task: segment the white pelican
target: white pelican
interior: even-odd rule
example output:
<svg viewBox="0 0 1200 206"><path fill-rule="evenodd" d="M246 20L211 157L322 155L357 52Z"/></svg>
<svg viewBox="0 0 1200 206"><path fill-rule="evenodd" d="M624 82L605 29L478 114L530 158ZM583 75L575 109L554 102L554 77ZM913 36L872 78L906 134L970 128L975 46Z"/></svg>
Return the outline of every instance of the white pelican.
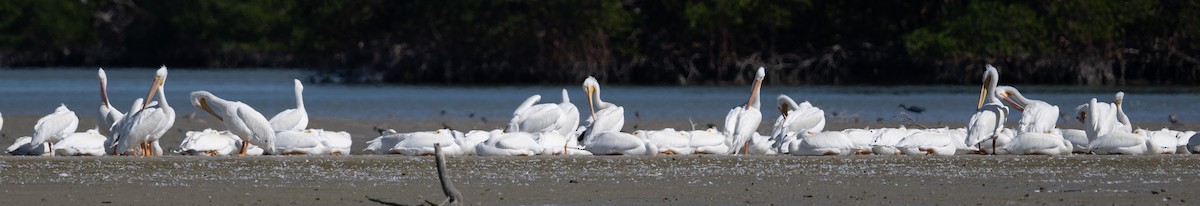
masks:
<svg viewBox="0 0 1200 206"><path fill-rule="evenodd" d="M780 153L788 153L786 146L790 140L783 138L789 133L803 133L807 131L818 133L822 132L825 126L825 119L823 110L813 106L807 101L798 104L788 96L780 94L777 98L777 107L781 114L777 119L773 126L771 137L774 142L773 147Z"/></svg>
<svg viewBox="0 0 1200 206"><path fill-rule="evenodd" d="M854 145L855 154L872 154L872 144L878 135L880 130L870 129L848 129L841 131L847 135Z"/></svg>
<svg viewBox="0 0 1200 206"><path fill-rule="evenodd" d="M454 156L461 154L462 148L458 145L454 143L454 133L448 129L441 129L431 132L416 132L404 134L400 141L390 149L392 154L399 154L413 156L435 155L435 145L440 144L443 154Z"/></svg>
<svg viewBox="0 0 1200 206"><path fill-rule="evenodd" d="M370 152L377 154L389 154L391 150L404 136L403 134L400 134L396 131L392 129L388 129L380 131L381 135L373 140L366 142L367 146L363 151Z"/></svg>
<svg viewBox="0 0 1200 206"><path fill-rule="evenodd" d="M561 135L569 137L577 137L576 128L579 127L580 115L578 110L574 104L570 102L567 90L562 89L562 103L548 103L536 104L540 99L541 95L533 95L526 100L514 111L514 115L509 125L508 131L515 131L533 133L540 133L550 131L556 131Z"/></svg>
<svg viewBox="0 0 1200 206"><path fill-rule="evenodd" d="M1062 137L1070 142L1072 147L1072 153L1080 153L1078 154L1088 153L1087 145L1090 141L1085 131L1078 129L1060 129L1059 133L1062 134Z"/></svg>
<svg viewBox="0 0 1200 206"><path fill-rule="evenodd" d="M234 151L237 150L240 143L240 139L228 131L219 131L211 129L206 129L202 131L189 131L185 133L186 136L179 146L179 150L175 153L186 155L223 156L233 154Z"/></svg>
<svg viewBox="0 0 1200 206"><path fill-rule="evenodd" d="M36 144L31 144L32 137L28 136L24 136L16 139L12 145L5 151L11 155L38 156L47 156L51 155L51 151L48 143Z"/></svg>
<svg viewBox="0 0 1200 206"><path fill-rule="evenodd" d="M197 91L191 93L191 102L194 107L202 109L224 123L228 130L239 137L245 142L260 146L266 150L265 152L271 154L276 154L274 142L275 132L271 127L267 119L261 114L248 105L241 102L224 100L206 91ZM246 152L249 148L249 144L243 144L236 156L245 156Z"/></svg>
<svg viewBox="0 0 1200 206"><path fill-rule="evenodd" d="M314 133L321 138L322 144L326 146L329 154L332 155L349 155L353 143L352 140L352 136L348 132L342 131L326 131L322 129L306 129Z"/></svg>
<svg viewBox="0 0 1200 206"><path fill-rule="evenodd" d="M689 139L689 145L693 150L692 154L729 154L732 149L726 142L725 136L714 128L710 128L705 130L696 130L687 132Z"/></svg>
<svg viewBox="0 0 1200 206"><path fill-rule="evenodd" d="M537 142L532 134L523 132L503 132L499 130L494 130L490 132L489 139L481 143L476 146L476 154L480 156L533 156L544 150Z"/></svg>
<svg viewBox="0 0 1200 206"><path fill-rule="evenodd" d="M754 81L749 99L746 104L731 109L725 120L725 134L728 143L734 147L733 153L736 154L748 152L748 143L754 133L757 129L762 120L760 108L759 93L761 84L765 76L765 68L760 67L756 72Z"/></svg>
<svg viewBox="0 0 1200 206"><path fill-rule="evenodd" d="M1071 154L1073 150L1073 146L1071 142L1063 138L1061 134L1057 132L1060 130L1052 130L1048 133L1040 132L1022 132L1015 137L1009 142L1003 146L1003 150L1011 154L1026 155L1064 155Z"/></svg>
<svg viewBox="0 0 1200 206"><path fill-rule="evenodd" d="M132 113L120 120L117 124L121 126L113 129L113 137L117 144L116 152L122 154L130 155L151 156L161 154L161 149L155 149L156 142L173 126L176 117L174 109L170 106L166 96L164 86L168 76L167 68L164 66L157 70L155 78L145 101L148 101L156 96L159 98L156 105L151 106L147 103L143 104L142 109ZM137 148L131 147L137 143ZM132 153L128 150L134 149Z"/></svg>
<svg viewBox="0 0 1200 206"><path fill-rule="evenodd" d="M1200 140L1197 138L1193 138L1197 132L1195 131L1184 131L1181 132L1178 140L1181 148L1178 148L1177 151L1178 154L1193 154L1197 151L1192 147L1194 141Z"/></svg>
<svg viewBox="0 0 1200 206"><path fill-rule="evenodd" d="M271 118L269 121L273 129L278 132L290 130L303 130L307 128L309 121L309 117L304 106L303 93L304 86L302 84L299 79L293 79L294 83L294 89L297 107L293 109L289 109L282 111Z"/></svg>
<svg viewBox="0 0 1200 206"><path fill-rule="evenodd" d="M73 156L101 156L106 155L105 145L104 144L107 139L105 136L101 135L97 129L90 129L84 132L74 133L53 145L52 149L56 155Z"/></svg>
<svg viewBox="0 0 1200 206"><path fill-rule="evenodd" d="M472 130L463 135L455 139L455 143L459 145L463 150L463 155L474 155L476 151L476 147L481 143L489 139L492 131L478 130ZM503 131L499 129L496 129L497 134L498 133Z"/></svg>
<svg viewBox="0 0 1200 206"><path fill-rule="evenodd" d="M111 128L126 115L120 111L110 103L107 93L107 77L105 72L101 67L98 71L98 77L100 84L100 93L101 103L99 111L99 116L96 118L100 133L106 136L112 136Z"/></svg>
<svg viewBox="0 0 1200 206"><path fill-rule="evenodd" d="M587 119L589 124L584 132L584 140L583 144L586 148L597 134L607 132L618 132L623 128L624 122L624 112L623 107L607 102L602 101L600 95L600 87L598 81L593 77L588 77L583 84L583 88L588 98L589 107L592 113L592 118Z"/></svg>
<svg viewBox="0 0 1200 206"><path fill-rule="evenodd" d="M806 131L805 133L801 133L799 138L795 141L791 142L789 146L789 154L797 156L827 156L850 155L856 153L855 145L845 133L839 131L823 132L817 133L810 131Z"/></svg>
<svg viewBox="0 0 1200 206"><path fill-rule="evenodd" d="M759 155L774 155L779 154L780 150L775 148L776 142L771 136L762 135L758 132L754 132L751 137L748 141L746 154Z"/></svg>
<svg viewBox="0 0 1200 206"><path fill-rule="evenodd" d="M322 144L322 139L310 130L288 130L276 133L273 141L274 151L279 152L272 154L289 155L308 155L327 154L328 152L327 147Z"/></svg>
<svg viewBox="0 0 1200 206"><path fill-rule="evenodd" d="M56 111L39 119L34 127L33 136L31 140L31 145L38 145L44 143L49 143L47 149L52 148L54 144L76 131L78 124L78 119L74 112L70 110L64 105L61 105L54 110Z"/></svg>
<svg viewBox="0 0 1200 206"><path fill-rule="evenodd" d="M653 155L658 154L657 147L650 142L628 133L618 132L602 132L594 135L591 144L587 145L585 149L595 155Z"/></svg>
<svg viewBox="0 0 1200 206"><path fill-rule="evenodd" d="M1112 132L1101 136L1089 143L1088 147L1091 152L1095 154L1112 154L1135 155L1145 154L1150 152L1148 143L1150 138L1145 132L1140 130L1135 132Z"/></svg>
<svg viewBox="0 0 1200 206"><path fill-rule="evenodd" d="M1010 105L1022 113L1018 126L1018 132L1032 132L1045 134L1050 132L1055 129L1060 110L1057 106L1051 105L1043 101L1037 100L1029 99L1022 95L1016 88L1009 86L1000 86L996 89L998 95Z"/></svg>
<svg viewBox="0 0 1200 206"><path fill-rule="evenodd" d="M1147 144L1149 154L1175 154L1178 146L1178 138L1179 132L1170 130L1166 128L1164 128L1158 131L1150 131L1142 130L1149 138Z"/></svg>
<svg viewBox="0 0 1200 206"><path fill-rule="evenodd" d="M980 154L994 154L1003 155L1010 154L1008 151L1003 149L1005 146L1013 140L1017 134L1015 130L1008 128L1003 128L1000 132L995 134L995 138L990 139L986 139L976 146L978 147L971 147L970 149L975 151ZM999 150L995 150L992 148L1000 148Z"/></svg>
<svg viewBox="0 0 1200 206"><path fill-rule="evenodd" d="M958 144L952 136L947 133L948 131L944 129L936 129L932 130L922 130L905 137L895 146L905 155L923 155L946 156L953 156L958 148Z"/></svg>
<svg viewBox="0 0 1200 206"><path fill-rule="evenodd" d="M984 74L983 78L983 82L977 107L977 112L972 116L967 128L968 132L966 145L973 147L979 147L980 143L986 140L997 138L997 134L1001 132L1008 112L1008 108L1002 104L995 94L999 76L995 66L987 65L987 69ZM996 147L999 145L990 145Z"/></svg>
<svg viewBox="0 0 1200 206"><path fill-rule="evenodd" d="M920 130L909 130L902 126L898 128L884 128L880 130L874 140L871 144L872 148L872 153L880 155L900 155L903 153L896 146L906 137Z"/></svg>
<svg viewBox="0 0 1200 206"><path fill-rule="evenodd" d="M677 131L672 128L666 128L666 129L655 131L640 130L634 131L633 135L637 136L650 142L657 147L658 154L666 154L670 155L677 154L692 154L695 149L690 146L691 138L687 132Z"/></svg>
<svg viewBox="0 0 1200 206"><path fill-rule="evenodd" d="M539 144L544 150L538 154L541 155L591 155L591 153L581 149L581 148L578 144L578 140L574 137L561 135L558 131L546 131L534 134Z"/></svg>

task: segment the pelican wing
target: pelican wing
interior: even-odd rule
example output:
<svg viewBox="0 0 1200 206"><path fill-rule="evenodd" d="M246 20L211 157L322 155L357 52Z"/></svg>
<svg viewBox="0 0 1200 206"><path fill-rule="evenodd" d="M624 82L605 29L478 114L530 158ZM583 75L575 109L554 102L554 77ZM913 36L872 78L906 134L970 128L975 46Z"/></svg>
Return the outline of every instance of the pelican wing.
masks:
<svg viewBox="0 0 1200 206"><path fill-rule="evenodd" d="M57 112L46 116L38 120L34 127L34 132L31 141L34 145L46 142L56 142L61 138L68 134L74 133L78 125L78 119L73 111L68 110L64 112Z"/></svg>
<svg viewBox="0 0 1200 206"><path fill-rule="evenodd" d="M921 131L910 135L905 137L901 141L897 143L897 147L917 148L926 147L943 147L952 144L952 138L945 134L925 131Z"/></svg>
<svg viewBox="0 0 1200 206"><path fill-rule="evenodd" d="M237 118L242 120L249 131L252 132L252 136L243 138L249 139L251 144L255 144L265 149L267 153L276 154L274 150L276 147L273 142L276 134L269 122L263 115L247 105L243 104L236 109Z"/></svg>
<svg viewBox="0 0 1200 206"><path fill-rule="evenodd" d="M1098 137L1096 140L1089 142L1088 148L1093 150L1099 148L1116 148L1136 146L1147 143L1148 137L1142 134L1114 132Z"/></svg>
<svg viewBox="0 0 1200 206"><path fill-rule="evenodd" d="M557 129L556 125L555 125L564 114L558 105L554 104L538 104L526 108L517 112L517 114L514 114L513 122L517 127L512 129L518 129L513 131L536 133Z"/></svg>
<svg viewBox="0 0 1200 206"><path fill-rule="evenodd" d="M624 112L623 107L615 106L599 110L596 113L597 117L595 121L593 121L591 126L588 130L588 132L595 134L606 132L619 132L623 128L624 122Z"/></svg>
<svg viewBox="0 0 1200 206"><path fill-rule="evenodd" d="M269 121L271 126L273 130L278 131L298 130L302 130L306 129L309 121L309 118L306 111L298 109L288 109L279 113L272 117Z"/></svg>
<svg viewBox="0 0 1200 206"><path fill-rule="evenodd" d="M1062 147L1066 147L1061 136L1057 136L1052 134L1031 132L1026 132L1016 136L1010 143L1004 145L1005 149L1016 154L1025 154L1031 151L1036 151L1054 149Z"/></svg>
<svg viewBox="0 0 1200 206"><path fill-rule="evenodd" d="M1003 128L1003 122L1004 112L1008 109L996 103L989 103L972 116L967 128L967 132L966 145L973 147L979 143L991 138L998 128Z"/></svg>
<svg viewBox="0 0 1200 206"><path fill-rule="evenodd" d="M1058 119L1059 111L1060 111L1058 107L1042 102L1028 104L1022 114L1023 115L1018 125L1020 131L1025 132L1044 133L1049 132L1055 128Z"/></svg>

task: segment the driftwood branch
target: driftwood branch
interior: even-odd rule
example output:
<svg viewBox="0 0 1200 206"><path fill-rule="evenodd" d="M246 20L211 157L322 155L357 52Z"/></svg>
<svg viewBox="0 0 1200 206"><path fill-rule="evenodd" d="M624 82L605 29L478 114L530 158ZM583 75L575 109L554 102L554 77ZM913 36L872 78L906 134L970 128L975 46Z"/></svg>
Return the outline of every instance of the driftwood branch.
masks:
<svg viewBox="0 0 1200 206"><path fill-rule="evenodd" d="M447 203L452 204L460 204L462 201L462 195L454 186L451 179L448 174L445 164L446 161L440 145L441 144L435 144L435 159L438 176L440 180L442 188L447 198L439 205L443 205Z"/></svg>

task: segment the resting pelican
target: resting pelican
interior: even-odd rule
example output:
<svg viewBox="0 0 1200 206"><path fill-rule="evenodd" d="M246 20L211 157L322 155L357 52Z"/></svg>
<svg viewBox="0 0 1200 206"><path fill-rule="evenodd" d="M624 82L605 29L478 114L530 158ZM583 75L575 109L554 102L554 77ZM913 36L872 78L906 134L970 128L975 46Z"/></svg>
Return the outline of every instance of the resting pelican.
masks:
<svg viewBox="0 0 1200 206"><path fill-rule="evenodd" d="M175 119L175 112L169 104L165 95L164 85L168 75L167 68L164 66L157 70L155 79L145 101L148 101L156 96L159 98L156 105L150 107L149 103L144 103L142 109L135 112L121 119L118 123L122 127L113 129L113 135L114 141L118 141L117 153L130 155L134 154L142 156L151 156L160 154L160 149L155 149L156 142L173 126ZM138 148L129 147L135 144L139 145ZM129 149L134 149L133 153L128 152Z"/></svg>
<svg viewBox="0 0 1200 206"><path fill-rule="evenodd" d="M189 131L185 133L186 136L179 146L180 150L175 153L185 155L225 156L231 154L237 149L240 143L240 139L228 131L219 131L211 129L206 129L202 131Z"/></svg>
<svg viewBox="0 0 1200 206"><path fill-rule="evenodd" d="M898 128L884 128L880 130L874 140L871 144L872 148L872 153L880 155L901 155L902 153L897 147L900 141L901 141L906 137L920 130L909 130L902 126Z"/></svg>
<svg viewBox="0 0 1200 206"><path fill-rule="evenodd" d="M46 149L53 148L54 144L76 131L78 124L78 119L74 112L68 109L64 104L60 104L60 106L55 109L55 112L40 118L35 125L32 139L31 140L31 145L39 145L43 143L49 143Z"/></svg>
<svg viewBox="0 0 1200 206"><path fill-rule="evenodd" d="M1134 132L1112 132L1101 136L1089 143L1088 147L1091 152L1095 154L1111 154L1134 155L1139 155L1149 153L1149 141L1150 137L1141 130Z"/></svg>
<svg viewBox="0 0 1200 206"><path fill-rule="evenodd" d="M1099 137L1115 131L1124 131L1125 133L1132 132L1132 130L1126 131L1118 119L1116 105L1114 104L1099 102L1093 97L1089 102L1076 108L1077 114L1076 119L1083 123L1083 128L1090 143Z"/></svg>
<svg viewBox="0 0 1200 206"><path fill-rule="evenodd" d="M1180 148L1177 148L1177 154L1194 154L1196 150L1192 146L1193 141L1200 140L1192 137L1198 132L1194 131L1184 131L1179 134L1178 141Z"/></svg>
<svg viewBox="0 0 1200 206"><path fill-rule="evenodd" d="M269 121L273 129L278 132L292 130L303 130L307 128L309 121L309 117L304 106L303 95L302 95L304 87L300 81L301 80L293 79L294 83L294 89L297 108L284 110L272 117Z"/></svg>
<svg viewBox="0 0 1200 206"><path fill-rule="evenodd" d="M490 132L489 139L481 143L476 146L476 154L480 156L530 156L535 155L544 150L537 142L532 134L523 132L503 132L499 130L494 130Z"/></svg>
<svg viewBox="0 0 1200 206"><path fill-rule="evenodd" d="M903 138L896 146L904 155L923 155L946 156L951 156L955 154L958 147L956 140L943 129L937 130L922 130Z"/></svg>
<svg viewBox="0 0 1200 206"><path fill-rule="evenodd" d="M365 143L368 145L363 151L370 152L377 154L387 154L391 153L391 148L395 147L395 145L405 136L392 129L388 129L380 131L380 136Z"/></svg>
<svg viewBox="0 0 1200 206"><path fill-rule="evenodd" d="M623 128L624 122L624 112L623 107L607 102L602 101L600 95L600 87L598 81L593 77L589 77L583 82L583 88L588 98L589 107L592 113L592 118L588 119L589 124L586 128L585 132L583 145L586 147L592 143L594 137L600 133L609 132L618 132Z"/></svg>
<svg viewBox="0 0 1200 206"><path fill-rule="evenodd" d="M472 130L463 135L459 138L455 138L455 143L459 145L463 150L463 155L474 155L476 151L476 147L481 143L489 139L492 131L478 130ZM499 129L493 130L498 133L503 132Z"/></svg>
<svg viewBox="0 0 1200 206"><path fill-rule="evenodd" d="M353 143L352 140L352 136L348 132L342 131L326 131L322 129L306 129L317 135L321 139L321 143L326 146L327 150L330 155L349 155Z"/></svg>
<svg viewBox="0 0 1200 206"><path fill-rule="evenodd" d="M776 141L770 136L763 135L758 132L754 132L748 142L747 146L748 150L745 154L758 155L777 155L780 150L775 148Z"/></svg>
<svg viewBox="0 0 1200 206"><path fill-rule="evenodd" d="M658 153L657 147L650 142L628 133L618 132L602 132L594 135L592 144L587 145L586 150L596 155L654 155Z"/></svg>
<svg viewBox="0 0 1200 206"><path fill-rule="evenodd" d="M798 104L788 96L780 94L777 98L777 107L781 113L773 126L771 137L775 143L772 147L776 149L778 153L788 153L787 149L784 145L789 145L789 142L794 140L783 138L789 133L803 133L807 131L818 133L822 132L825 126L825 119L823 110L813 106L807 101Z"/></svg>
<svg viewBox="0 0 1200 206"><path fill-rule="evenodd" d="M733 154L739 154L739 150L743 153L748 153L749 141L761 122L761 118L759 95L760 87L765 75L765 68L761 67L756 71L755 78L749 99L747 104L731 109L725 120L725 135L729 144L733 145L734 149Z"/></svg>
<svg viewBox="0 0 1200 206"><path fill-rule="evenodd" d="M967 128L968 132L967 140L966 144L977 148L982 141L997 138L997 134L1001 132L1008 112L1008 108L1002 104L995 94L999 76L995 67L988 65L983 77L983 87L981 88L979 100L977 106L977 112L972 116ZM994 140L992 147L996 147Z"/></svg>
<svg viewBox="0 0 1200 206"><path fill-rule="evenodd" d="M581 149L581 148L578 144L577 138L562 135L557 131L546 131L534 134L539 144L544 150L538 154L541 155L591 155L591 153Z"/></svg>
<svg viewBox="0 0 1200 206"><path fill-rule="evenodd" d="M396 145L391 148L391 153L396 154L400 154L412 156L417 156L434 155L435 149L435 145L439 145L444 153L452 156L461 154L462 147L454 143L454 133L448 129L440 129L430 132L416 132L404 134L404 136Z"/></svg>
<svg viewBox="0 0 1200 206"><path fill-rule="evenodd" d="M998 95L1010 105L1022 113L1022 117L1019 122L1018 127L1018 132L1050 133L1055 128L1060 110L1057 106L1051 105L1043 101L1037 100L1029 99L1022 95L1016 88L1009 86L1000 86L996 89Z"/></svg>
<svg viewBox="0 0 1200 206"><path fill-rule="evenodd" d="M105 136L101 135L97 129L90 129L84 132L74 133L68 136L53 146L52 149L56 155L73 156L101 156L106 155L106 148L104 144L107 139Z"/></svg>
<svg viewBox="0 0 1200 206"><path fill-rule="evenodd" d="M1060 129L1059 133L1062 134L1063 138L1067 140L1071 143L1072 149L1072 153L1077 153L1082 154L1088 152L1087 146L1090 141L1085 131L1078 129Z"/></svg>
<svg viewBox="0 0 1200 206"><path fill-rule="evenodd" d="M272 154L289 155L306 155L327 154L327 148L322 143L322 139L311 131L303 130L289 130L276 133L272 142L274 146L274 151L279 152Z"/></svg>
<svg viewBox="0 0 1200 206"><path fill-rule="evenodd" d="M24 136L16 139L12 145L5 151L11 155L38 156L47 156L51 155L51 151L48 145L50 143L35 144L31 144L32 137L28 136Z"/></svg>
<svg viewBox="0 0 1200 206"><path fill-rule="evenodd" d="M823 132L817 133L810 130L800 134L798 140L790 143L789 154L796 156L836 156L853 154L857 151L853 142L845 133L838 131Z"/></svg>
<svg viewBox="0 0 1200 206"><path fill-rule="evenodd" d="M566 89L562 89L562 103L548 103L536 104L540 99L541 95L533 95L526 100L514 111L514 115L509 125L509 131L515 131L533 133L540 133L550 131L556 131L561 135L569 137L574 137L579 136L574 132L579 125L579 112L575 105L571 103Z"/></svg>
<svg viewBox="0 0 1200 206"><path fill-rule="evenodd" d="M714 128L710 128L703 130L696 130L687 132L689 139L689 145L693 150L692 154L729 154L732 149L726 142L725 136Z"/></svg>
<svg viewBox="0 0 1200 206"><path fill-rule="evenodd" d="M1170 130L1166 128L1156 131L1148 131L1141 129L1149 138L1147 144L1149 154L1175 154L1178 146L1178 138L1179 132Z"/></svg>
<svg viewBox="0 0 1200 206"><path fill-rule="evenodd" d="M219 120L223 122L228 130L242 139L242 141L261 146L270 154L279 154L274 150L277 147L274 145L275 133L267 119L261 114L248 105L241 102L224 100L214 95L207 91L196 91L191 93L191 102L194 107L202 109ZM242 144L237 156L245 156L250 144Z"/></svg>
<svg viewBox="0 0 1200 206"><path fill-rule="evenodd" d="M878 135L879 131L874 129L849 129L841 131L847 135L854 145L855 154L872 154L872 144Z"/></svg>
<svg viewBox="0 0 1200 206"><path fill-rule="evenodd" d="M1051 132L1022 132L1015 137L1010 141L1001 148L1011 154L1026 155L1064 155L1071 154L1073 150L1073 146L1071 142L1064 139L1061 133L1057 130L1052 129Z"/></svg>
<svg viewBox="0 0 1200 206"><path fill-rule="evenodd" d="M677 131L672 128L666 128L666 129L655 131L639 130L634 132L633 135L637 136L650 142L657 147L658 154L666 154L670 155L679 154L692 154L695 149L690 146L691 139L687 132Z"/></svg>
<svg viewBox="0 0 1200 206"><path fill-rule="evenodd" d="M107 77L105 72L101 67L98 71L98 77L100 84L100 93L101 103L99 111L99 116L96 118L100 133L106 136L112 136L111 128L126 115L120 111L110 103L107 93Z"/></svg>

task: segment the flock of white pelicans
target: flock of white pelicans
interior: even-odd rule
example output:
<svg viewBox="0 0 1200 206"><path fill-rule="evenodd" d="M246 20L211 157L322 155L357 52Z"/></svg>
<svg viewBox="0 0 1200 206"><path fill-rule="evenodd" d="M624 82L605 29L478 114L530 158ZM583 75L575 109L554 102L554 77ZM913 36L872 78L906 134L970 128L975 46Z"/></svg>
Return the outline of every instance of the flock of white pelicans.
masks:
<svg viewBox="0 0 1200 206"><path fill-rule="evenodd" d="M1060 108L1045 102L1026 98L1013 86L998 86L998 71L988 64L976 111L965 128L910 129L906 128L850 129L839 131L824 131L825 123L824 111L807 102L797 103L786 95L777 97L777 107L782 114L775 122L769 136L757 132L761 121L759 89L765 75L763 68L757 70L748 102L729 111L723 129L714 128L686 131L670 129L621 132L625 117L623 107L600 99L600 84L591 76L582 83L591 116L582 125L579 111L563 89L561 103L539 103L540 95L531 96L517 107L506 129L461 131L447 129L402 133L390 129L382 131L380 136L367 142L364 151L377 154L432 155L437 144L447 155L514 156L549 155L669 155L702 154L769 155L848 155L857 154L902 155L1009 154L1018 155L1120 154L1131 155L1189 153L1200 151L1200 139L1190 139L1197 132L1167 130L1151 131L1133 128L1121 105L1124 94L1118 91L1112 103L1098 102L1095 98L1076 108L1077 118L1084 126L1083 130L1055 128ZM157 141L173 126L176 114L164 96L167 68L159 68L146 99L138 99L126 114L109 103L106 87L107 79L103 68L98 71L100 86L100 107L96 128L77 133L78 117L64 105L37 121L32 135L19 138L6 151L12 155L87 156L118 155L150 156L163 155L163 150ZM349 154L352 144L349 133L307 128L309 119L303 103L303 85L295 79L296 108L283 111L269 119L245 103L220 98L208 91L195 91L190 94L190 104L223 122L225 130L188 131L179 148L170 152L185 155L288 155L292 154L327 155ZM1016 128L1004 127L1010 106L1023 114Z"/></svg>

